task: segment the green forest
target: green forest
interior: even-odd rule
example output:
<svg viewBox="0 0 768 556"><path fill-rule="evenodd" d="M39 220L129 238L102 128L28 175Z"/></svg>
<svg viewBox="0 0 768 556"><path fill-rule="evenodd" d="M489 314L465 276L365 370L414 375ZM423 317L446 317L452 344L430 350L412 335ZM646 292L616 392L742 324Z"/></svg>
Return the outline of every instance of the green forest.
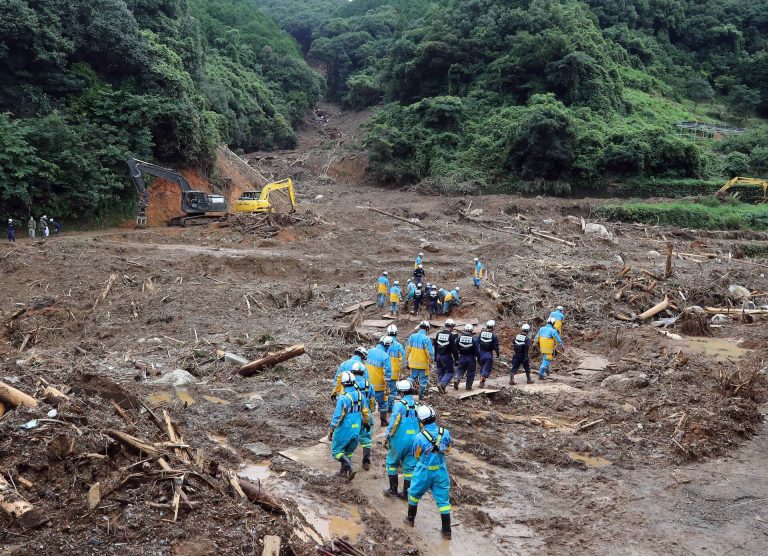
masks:
<svg viewBox="0 0 768 556"><path fill-rule="evenodd" d="M768 0L80 0L0 0L0 140L0 207L19 218L33 210L75 220L120 210L135 197L126 178L124 159L131 156L210 170L215 147L222 142L242 151L293 147L299 121L322 96L350 110L374 109L365 140L372 178L387 184L423 183L441 192L516 191L533 193L684 194L717 187L726 176L768 175ZM747 128L720 141L694 141L676 130L675 123L689 120Z"/></svg>

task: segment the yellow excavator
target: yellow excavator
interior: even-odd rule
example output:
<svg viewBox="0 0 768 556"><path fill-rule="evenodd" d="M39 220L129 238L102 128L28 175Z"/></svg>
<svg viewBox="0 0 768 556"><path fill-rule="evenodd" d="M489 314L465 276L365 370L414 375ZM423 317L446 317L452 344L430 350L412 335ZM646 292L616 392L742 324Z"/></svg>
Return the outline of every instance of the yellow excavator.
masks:
<svg viewBox="0 0 768 556"><path fill-rule="evenodd" d="M288 178L280 181L269 183L260 191L252 191L244 192L235 202L234 209L236 213L268 213L273 211L273 205L269 200L271 193L280 190L286 190L291 206L290 212L295 212L297 204L292 180Z"/></svg>
<svg viewBox="0 0 768 556"><path fill-rule="evenodd" d="M739 177L735 177L730 180L719 190L714 194L718 199L722 199L728 190L737 185L746 185L750 186L761 187L763 191L763 202L768 202L768 180L755 178Z"/></svg>

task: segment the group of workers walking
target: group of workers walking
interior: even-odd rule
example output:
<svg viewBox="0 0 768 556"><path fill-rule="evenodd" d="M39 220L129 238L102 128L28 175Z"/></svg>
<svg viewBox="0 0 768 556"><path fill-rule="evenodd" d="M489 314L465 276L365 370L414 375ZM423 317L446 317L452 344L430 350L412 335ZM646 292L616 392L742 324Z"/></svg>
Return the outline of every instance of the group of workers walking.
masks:
<svg viewBox="0 0 768 556"><path fill-rule="evenodd" d="M362 447L362 469L370 469L373 432L375 428L375 413L379 412L379 425L384 431L384 446L387 451L386 466L389 483L384 496L406 500L409 505L404 521L413 527L420 498L430 490L441 515L442 535L451 539L450 481L445 457L451 448L452 439L449 431L438 425L435 410L424 403L428 390L430 369L434 362L437 373L437 390L444 395L451 382L455 390L463 380L467 390L472 390L478 367L480 372L479 387L483 388L492 371L495 359L500 357L500 343L494 320L489 320L477 335L471 323L465 324L458 333L454 319L448 318L433 338L429 336L430 324L428 320L421 321L404 345L398 342L398 327L391 323L375 347L369 350L361 346L337 368L332 396L335 408L329 427L332 457L340 463L338 475L345 480L352 480L356 474L352 464L352 458L358 446ZM528 383L532 383L530 371L530 347L537 342L542 356L538 375L540 380L548 380L557 346L564 347L560 335L565 317L563 307L558 305L532 339L530 324L523 324L513 343L513 355L510 367L510 385L522 365ZM414 313L418 314L423 303L428 302L430 317L442 314L449 315L451 307L459 304L459 287L447 291L429 283L424 287L423 253L419 253L414 265L414 276L407 281L405 303L414 302ZM390 286L388 272L383 272L377 283L378 305L383 307L388 297L392 316L396 315L403 296L398 280ZM486 274L485 266L475 257L472 279L478 288ZM403 474L403 487L399 490L399 473Z"/></svg>
<svg viewBox="0 0 768 556"><path fill-rule="evenodd" d="M39 230L40 237L44 238L49 237L50 233L57 234L61 231L61 225L52 217L48 217L44 214L37 222L32 215L27 222L28 236L32 239L36 238L36 234ZM16 227L13 218L9 218L7 224L7 236L9 242L16 242Z"/></svg>

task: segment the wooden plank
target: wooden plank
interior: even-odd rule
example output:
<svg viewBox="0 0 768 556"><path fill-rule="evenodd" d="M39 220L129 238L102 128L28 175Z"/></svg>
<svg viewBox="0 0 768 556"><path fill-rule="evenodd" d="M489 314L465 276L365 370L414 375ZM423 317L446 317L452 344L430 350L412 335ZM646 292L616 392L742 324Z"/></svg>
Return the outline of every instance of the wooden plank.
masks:
<svg viewBox="0 0 768 556"><path fill-rule="evenodd" d="M391 324L391 320L383 320L369 319L361 322L360 325L362 327L381 328L385 328Z"/></svg>
<svg viewBox="0 0 768 556"><path fill-rule="evenodd" d="M366 301L354 304L346 307L341 310L341 313L348 314L356 311L360 309L364 309L375 304L377 302L372 300L373 301Z"/></svg>

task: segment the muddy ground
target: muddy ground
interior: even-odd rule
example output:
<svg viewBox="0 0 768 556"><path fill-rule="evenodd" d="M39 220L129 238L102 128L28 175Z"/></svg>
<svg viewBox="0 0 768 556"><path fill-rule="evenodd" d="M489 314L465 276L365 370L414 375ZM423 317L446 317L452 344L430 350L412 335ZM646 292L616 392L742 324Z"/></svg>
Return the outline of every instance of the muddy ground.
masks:
<svg viewBox="0 0 768 556"><path fill-rule="evenodd" d="M261 554L264 534L280 535L284 554L311 554L318 542L346 536L365 554L758 554L768 545L768 477L766 428L768 329L763 315L716 318L714 325L690 308L736 305L727 288L734 283L756 292L755 305L768 303L767 259L731 259L737 244L767 243L765 234L718 234L644 226L606 224L614 241L583 233L579 222L598 201L490 196L457 199L364 184L365 157L357 151L364 114L342 115L324 106L326 117L310 123L296 152L250 155L250 163L269 178L296 177L302 217L295 223L280 218L269 238L234 221L206 227L104 230L0 246L1 380L40 398L47 382L68 394L54 418L45 416L52 406L7 411L0 419L0 469L16 491L50 520L33 530L0 514L0 554ZM454 540L439 539L439 520L429 495L421 503L415 531L403 526L404 504L381 496L386 484L381 437L374 441L374 466L347 485L338 482L324 437L332 410L329 394L336 367L359 344L369 345L383 330L358 324L383 315L375 306L347 315L341 309L374 298L374 282L382 270L404 283L418 251L424 251L427 279L442 286L461 286L462 304L453 316L459 320L496 318L503 344L489 392L465 399L431 393L430 400L457 442L448 464L453 477ZM553 382L509 385L504 362L511 360L511 339L524 321L537 328L557 303L566 306L565 352L558 354ZM224 350L252 359L296 342L306 344L307 354L246 379L216 353ZM226 470L260 483L283 502L278 511L240 499L227 482ZM690 313L687 324L664 329L631 319L666 297L676 305L661 317ZM115 439L115 430L152 443L169 442L164 410L184 440L143 457ZM488 265L490 292L472 287L470 272L474 255ZM179 387L154 382L177 368L190 372L195 381ZM358 208L369 204L418 223L418 227ZM664 279L666 243L674 245L673 275ZM402 314L396 320L404 337L420 318ZM101 500L91 509L88 492L99 481ZM561 243L530 232L534 229L569 243ZM174 522L174 492L182 499ZM35 418L36 428L20 428Z"/></svg>

